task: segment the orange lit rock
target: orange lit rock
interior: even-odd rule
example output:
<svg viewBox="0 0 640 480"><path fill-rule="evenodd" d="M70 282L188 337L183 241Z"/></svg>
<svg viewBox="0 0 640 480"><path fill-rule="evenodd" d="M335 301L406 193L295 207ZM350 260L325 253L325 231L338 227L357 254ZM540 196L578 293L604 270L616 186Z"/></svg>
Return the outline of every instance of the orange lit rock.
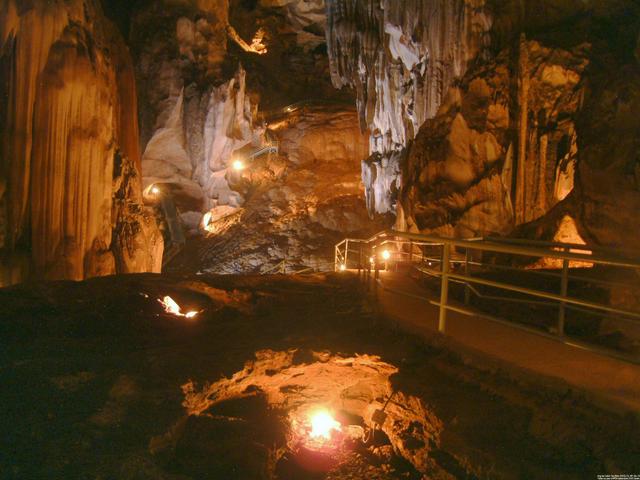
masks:
<svg viewBox="0 0 640 480"><path fill-rule="evenodd" d="M192 381L182 386L185 397L183 405L189 415L198 415L215 411L217 405L229 400L245 397L253 392L265 395L270 407L287 413L291 422L310 422L309 416L320 410L326 409L343 412L363 418L368 427L373 427L374 411L384 409L386 418L380 427L388 436L395 450L414 465L418 471L427 472L434 464L427 453L438 446L443 425L441 420L417 398L392 389L389 377L397 372L397 368L370 354L347 358L325 352L277 351L265 350L256 352L256 359L246 363L244 369L227 378L206 385L200 390ZM295 442L300 440L293 438L289 442Z"/></svg>
<svg viewBox="0 0 640 480"><path fill-rule="evenodd" d="M12 0L6 3L7 20L0 31L0 61L4 66L1 94L10 100L0 120L1 178L6 179L6 191L0 200L7 218L0 227L4 232L4 247L9 252L7 264L27 250L31 271L38 277L81 279L88 276L116 273L116 246L112 245L113 228L114 160L118 155L128 158L139 172L139 156L137 144L135 89L128 52L115 28L104 17L98 2L91 0L76 0L53 6L37 2L27 8ZM138 211L128 210L127 215L132 218L142 215L139 190L132 188L124 192L126 201L138 203ZM144 271L152 269L148 262L136 262L119 271ZM143 235L148 240L158 235L154 222L149 218ZM150 256L149 252L140 252L135 255Z"/></svg>
<svg viewBox="0 0 640 480"><path fill-rule="evenodd" d="M422 126L410 150L403 185L397 226L402 229L463 237L493 234L510 234L516 226L540 218L569 195L574 185L573 174L577 157L575 121L581 92L577 87L587 63L588 47L579 46L570 51L548 48L537 42L523 40L519 46L519 70L514 73L509 70L507 52L503 50L496 59L471 69L456 87L450 89L436 116ZM511 88L515 76L521 87L516 94ZM513 137L513 118L518 118L516 142Z"/></svg>
<svg viewBox="0 0 640 480"><path fill-rule="evenodd" d="M182 260L196 262L198 269L227 273L248 272L264 270L286 257L289 271L302 269L306 267L320 269L333 268L333 245L345 236L369 236L376 231L384 229L387 219L372 222L368 217L361 183L360 162L367 152L367 137L359 131L355 110L347 107L326 105L310 105L284 118L271 133L279 142L279 154L266 154L245 162L246 168L234 175L230 187L241 194L245 200L241 209L231 210L227 207L217 207L211 210L207 230L212 234L200 242L194 242L195 258ZM181 262L176 262L176 268L183 268Z"/></svg>

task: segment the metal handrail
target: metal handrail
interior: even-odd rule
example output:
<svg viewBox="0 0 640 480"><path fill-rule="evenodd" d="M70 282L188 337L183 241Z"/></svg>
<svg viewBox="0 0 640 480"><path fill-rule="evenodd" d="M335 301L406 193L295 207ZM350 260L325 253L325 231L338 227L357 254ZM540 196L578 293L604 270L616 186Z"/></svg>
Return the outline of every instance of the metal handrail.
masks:
<svg viewBox="0 0 640 480"><path fill-rule="evenodd" d="M261 275L265 275L279 269L280 273L284 273L284 271L286 267L286 261L287 260L283 259L275 265L268 269L260 273Z"/></svg>
<svg viewBox="0 0 640 480"><path fill-rule="evenodd" d="M287 274L287 262L294 263L285 258L273 266L262 272L260 272L261 275L265 275L270 273L276 271L281 274ZM314 272L316 271L315 267L306 267L301 269L293 271L288 272L289 274L293 274L295 275L305 273ZM317 271L326 271L324 270L317 270Z"/></svg>
<svg viewBox="0 0 640 480"><path fill-rule="evenodd" d="M469 294L473 293L480 297L509 299L497 296L483 295L472 285L482 285L539 299L517 299L530 304L558 305L557 336L564 338L564 322L567 308L585 312L604 312L617 315L619 320L637 325L640 318L640 312L614 307L608 304L579 299L568 295L568 284L571 279L612 286L628 286L628 284L581 276L569 275L570 262L640 270L640 252L615 250L587 245L556 242L530 241L519 239L500 239L496 237L463 239L385 230L367 239L347 238L335 245L335 256L334 267L336 271L349 268L353 263L353 256L349 256L352 251L358 253L357 264L359 270L365 268L370 272L369 257L374 257L373 267L378 279L379 263L376 253L383 245L394 244L401 247L409 244L409 252L397 250L388 261L392 261L399 255L408 257L410 263L414 261L416 247L435 246L441 248L441 258L426 257L423 249L416 255L422 260L433 261L440 264L440 269L421 272L440 278L440 293L438 330L445 334L447 310L461 311L448 302L448 288L451 281L465 285L465 304L469 303ZM526 269L530 274L555 276L560 279L559 293L555 293L470 275L469 266L523 271L521 267L486 264L470 260L469 251L487 252L535 258L551 258L561 261L562 267L559 273ZM453 264L464 265L464 273L450 270ZM453 258L457 249L465 252L463 257ZM357 249L349 248L350 244L357 244ZM362 258L366 251L366 261Z"/></svg>

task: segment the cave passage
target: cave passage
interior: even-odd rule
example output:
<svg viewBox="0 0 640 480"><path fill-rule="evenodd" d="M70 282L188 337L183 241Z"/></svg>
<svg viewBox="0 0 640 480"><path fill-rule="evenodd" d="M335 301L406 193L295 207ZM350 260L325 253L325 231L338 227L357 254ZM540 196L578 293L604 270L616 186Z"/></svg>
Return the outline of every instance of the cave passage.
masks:
<svg viewBox="0 0 640 480"><path fill-rule="evenodd" d="M640 474L640 156L640 6L636 0L85 0L48 1L0 0L0 412L0 478L257 480L534 479L634 478Z"/></svg>

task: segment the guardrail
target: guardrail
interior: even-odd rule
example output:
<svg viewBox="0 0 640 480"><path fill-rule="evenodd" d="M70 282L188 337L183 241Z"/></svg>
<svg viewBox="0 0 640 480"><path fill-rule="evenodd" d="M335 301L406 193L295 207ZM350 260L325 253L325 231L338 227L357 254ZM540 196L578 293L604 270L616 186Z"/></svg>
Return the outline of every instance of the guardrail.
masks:
<svg viewBox="0 0 640 480"><path fill-rule="evenodd" d="M558 310L555 330L550 333L536 330L535 333L549 336L568 344L576 345L603 353L603 349L591 343L586 344L579 341L569 341L564 334L567 308L586 313L597 313L614 317L616 321L632 324L640 330L640 312L589 299L577 298L568 294L570 281L604 285L611 289L623 287L640 290L640 253L636 251L622 251L603 247L555 242L531 241L514 239L486 238L461 239L386 230L367 239L347 238L335 245L334 271L357 269L370 273L375 270L375 278L379 283L379 272L382 267L387 268L389 264L407 263L422 274L440 279L440 301L428 301L438 307L438 331L446 333L447 311L454 311L468 315L478 315L504 323L504 320L489 316L468 307L472 295L482 299L536 305L557 306ZM486 278L486 273L495 271L518 272L559 280L557 292L542 290L503 279L497 280ZM631 276L633 282L614 281L570 273L572 265L585 266L601 265L635 271ZM501 255L513 260L519 258L522 263L533 263L531 259L552 259L560 266L556 271L537 269L527 269L496 263L496 257ZM464 285L464 306L450 302L449 288L451 282ZM604 353L640 364L640 359L606 349ZM485 294L479 291L479 286L507 293L500 295ZM475 258L493 256L494 263L485 263ZM531 330L531 328L511 322L506 323L515 327ZM473 268L485 276L471 275Z"/></svg>
<svg viewBox="0 0 640 480"><path fill-rule="evenodd" d="M291 263L293 265L299 265L285 258L271 267L259 273L262 275L273 274L294 274L312 273L318 271L312 267L307 267L300 269L291 271L287 271L287 263Z"/></svg>

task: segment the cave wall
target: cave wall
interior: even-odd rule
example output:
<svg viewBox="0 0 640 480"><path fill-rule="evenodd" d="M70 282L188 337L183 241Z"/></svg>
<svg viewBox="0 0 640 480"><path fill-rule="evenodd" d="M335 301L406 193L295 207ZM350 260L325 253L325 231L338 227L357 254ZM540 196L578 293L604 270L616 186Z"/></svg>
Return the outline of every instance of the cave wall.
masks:
<svg viewBox="0 0 640 480"><path fill-rule="evenodd" d="M523 38L516 45L516 50L503 50L494 60L484 62L471 69L448 93L436 116L424 123L410 149L406 165L397 226L403 229L462 237L496 234L507 235L518 225L540 218L572 192L577 155L577 138L575 121L582 92L578 86L588 63L589 44L578 45L571 50L544 47L539 42Z"/></svg>
<svg viewBox="0 0 640 480"><path fill-rule="evenodd" d="M245 202L240 193L230 188L225 175L233 160L233 152L247 145L261 146L263 129L254 124L256 109L246 89L246 72L240 63L227 59L228 48L229 0L205 2L158 2L137 11L132 17L131 42L136 59L136 71L140 97L141 143L143 147L142 166L144 188L155 185L173 192L185 223L191 229L196 228L204 212L217 207L239 208Z"/></svg>
<svg viewBox="0 0 640 480"><path fill-rule="evenodd" d="M368 218L360 176L360 160L368 154L368 137L359 131L356 109L337 105L318 105L302 109L278 122L273 122L271 133L279 142L279 152L256 157L246 170L229 173L228 180L231 188L241 193L246 200L240 209L214 208L206 217L206 237L194 237L190 246L168 269L178 271L193 268L212 273L251 273L264 271L285 259L287 272L308 268L326 270L333 268L333 246L346 236L366 237L387 227L382 221L373 222Z"/></svg>
<svg viewBox="0 0 640 480"><path fill-rule="evenodd" d="M326 20L324 1L270 0L251 2L233 0L212 2L206 8L193 2L160 2L132 14L130 40L135 58L138 87L141 92L140 116L144 188L155 185L172 191L185 226L193 233L186 249L167 268L173 271L196 270L219 273L256 272L286 257L291 267L327 268L333 245L347 233L360 232L368 235L384 226L369 221L360 184L360 161L368 156L368 136L360 131L351 92L336 90L331 83L324 31ZM249 52L235 41L230 29L248 44L258 29L263 32L266 53ZM251 158L251 154L267 144L277 144L280 151ZM242 159L246 168L240 172L233 169L233 160Z"/></svg>
<svg viewBox="0 0 640 480"><path fill-rule="evenodd" d="M328 0L327 5L327 42L333 83L337 88L352 87L356 92L361 127L370 131L370 157L363 164L363 176L370 213L395 212L398 191L401 187L401 168L408 144L414 138L423 122L435 114L451 82L465 72L468 62L478 55L487 44L491 20L483 1L447 0L430 1L412 0L401 2L390 0Z"/></svg>
<svg viewBox="0 0 640 480"><path fill-rule="evenodd" d="M352 86L357 90L361 125L371 130L370 158L361 165L369 213L389 211L397 214L396 228L458 236L503 235L635 247L638 236L638 161L634 154L639 131L630 113L635 108L638 70L637 48L640 26L637 3L623 0L588 1L566 0L504 0L444 2L371 2L364 0L334 0L327 2L328 21L327 35L334 85Z"/></svg>
<svg viewBox="0 0 640 480"><path fill-rule="evenodd" d="M521 2L523 9L515 16L509 8L498 10L492 59L477 61L452 88L435 118L426 122L411 147L406 167L397 225L401 229L461 236L500 234L527 238L597 244L637 249L640 191L638 179L637 144L640 130L633 114L637 100L639 62L636 52L640 29L640 17L637 5L630 2L586 2L569 9L570 2L559 3L559 8L549 13L549 1L539 5L546 16L532 10L531 2Z"/></svg>
<svg viewBox="0 0 640 480"><path fill-rule="evenodd" d="M140 173L136 115L135 88L128 51L117 31L104 16L99 4L92 0L45 3L5 0L0 6L0 59L2 79L0 97L4 103L0 120L0 185L2 271L1 284L13 283L31 275L52 279L78 279L124 271L159 271L163 244L152 216L142 205L140 187L134 180ZM126 182L130 187L115 201L116 183ZM113 168L116 163L129 162L129 169ZM130 225L125 229L115 229L116 223Z"/></svg>

